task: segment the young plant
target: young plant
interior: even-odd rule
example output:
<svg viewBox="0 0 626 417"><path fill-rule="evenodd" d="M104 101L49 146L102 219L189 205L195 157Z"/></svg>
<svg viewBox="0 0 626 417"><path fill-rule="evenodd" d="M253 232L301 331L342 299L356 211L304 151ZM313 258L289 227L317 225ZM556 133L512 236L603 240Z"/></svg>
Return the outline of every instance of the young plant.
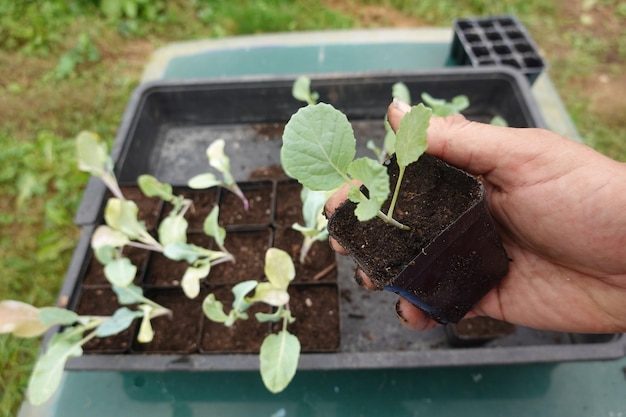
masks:
<svg viewBox="0 0 626 417"><path fill-rule="evenodd" d="M150 319L169 312L165 309L153 310L144 309L132 310L126 307L121 307L111 316L81 316L64 308L52 307L37 308L29 304L12 300L2 300L0 304L0 334L12 334L16 337L25 338L38 337L54 326L61 326L65 328L51 338L44 353L39 357L32 372L27 391L28 400L34 405L40 405L50 399L60 384L66 362L71 358L81 356L83 352L82 346L94 338L101 338L115 335L127 329L136 318L143 317L138 339L144 339L151 338L150 332L151 328L144 325L145 321L149 323Z"/></svg>
<svg viewBox="0 0 626 417"><path fill-rule="evenodd" d="M387 223L402 229L409 229L392 217L405 168L411 163L417 160L426 149L426 133L432 111L421 104L414 107L402 120L396 136L395 147L400 174L393 193L392 201L386 214L381 211L382 204L386 201L390 193L389 177L386 168L377 161L366 157L355 159L356 151L356 140L350 123L344 114L329 104L321 103L302 108L292 116L285 128L281 153L281 162L286 173L300 182L303 186L316 191L332 191L343 185L350 186L348 198L356 204L355 214L360 221L365 221L377 216ZM356 180L367 188L367 196L355 182Z"/></svg>
<svg viewBox="0 0 626 417"><path fill-rule="evenodd" d="M265 337L260 349L260 373L265 386L270 392L275 393L283 391L293 378L296 372L301 349L299 339L287 330L287 325L295 321L289 309L289 299L288 286L295 276L295 269L289 254L277 248L271 248L266 251L264 272L268 281L260 282L253 280L242 282L234 286L232 290L234 298L230 311L226 314L222 303L215 298L214 294L209 294L203 302L203 311L210 320L230 327L238 320L245 320L249 318L247 311L253 304L261 302L275 308L275 312L270 314L264 313L256 313L255 317L260 323L273 322L282 322L281 330ZM247 296L253 291L253 295Z"/></svg>
<svg viewBox="0 0 626 417"><path fill-rule="evenodd" d="M304 102L308 104L316 104L319 98L319 94L316 92L312 92L310 88L311 81L308 77L304 76L299 76L294 82L292 89L292 96L296 99Z"/></svg>
<svg viewBox="0 0 626 417"><path fill-rule="evenodd" d="M317 241L325 241L328 237L327 225L328 221L323 212L323 208L328 197L328 192L314 191L304 187L301 192L302 212L305 224L301 225L297 223L292 224L292 228L300 232L303 236L303 242L301 248L299 259L300 264L304 264L307 256L313 244Z"/></svg>
<svg viewBox="0 0 626 417"><path fill-rule="evenodd" d="M240 198L246 211L249 209L249 202L235 181L230 171L230 159L224 152L225 141L222 139L218 139L208 146L206 153L210 165L222 174L222 180L220 180L212 173L206 173L197 175L191 178L188 183L189 187L195 189L204 189L216 186L220 186L227 189L232 192Z"/></svg>

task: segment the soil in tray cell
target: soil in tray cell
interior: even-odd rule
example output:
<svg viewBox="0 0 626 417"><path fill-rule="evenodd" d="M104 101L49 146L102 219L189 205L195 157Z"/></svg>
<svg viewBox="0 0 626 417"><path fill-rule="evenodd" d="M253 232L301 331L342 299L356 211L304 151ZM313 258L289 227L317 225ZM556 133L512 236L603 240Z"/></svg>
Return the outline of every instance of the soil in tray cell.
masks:
<svg viewBox="0 0 626 417"><path fill-rule="evenodd" d="M162 201L156 197L146 197L137 186L121 186L120 188L124 197L128 200L133 200L138 207L138 220L143 221L145 224L148 231L154 230L158 222L159 218L160 209L162 205Z"/></svg>
<svg viewBox="0 0 626 417"><path fill-rule="evenodd" d="M272 219L273 193L273 183L269 181L241 183L240 187L250 206L246 212L244 205L241 199L231 192L227 191L222 192L220 207L219 224L225 227L232 226L266 226L270 224Z"/></svg>
<svg viewBox="0 0 626 417"><path fill-rule="evenodd" d="M108 286L110 285L104 274L104 267L97 259L94 254L90 260L83 279L83 286L87 287L100 286ZM129 258L132 264L137 267L137 271L134 283L137 284L141 283L149 255L149 251L145 249L129 246L125 246L122 251L123 255Z"/></svg>
<svg viewBox="0 0 626 417"><path fill-rule="evenodd" d="M231 231L227 233L225 241L225 247L235 258L235 263L229 262L216 265L212 268L208 279L208 283L213 284L233 284L252 279L257 280L263 279L264 271L264 267L265 253L270 246L271 234L271 229L267 229L248 231Z"/></svg>
<svg viewBox="0 0 626 417"><path fill-rule="evenodd" d="M179 195L191 200L192 204L184 216L188 223L188 231L200 231L203 229L204 221L211 211L217 204L219 191L217 187L215 187L205 190L174 189L174 194ZM170 203L166 203L161 216L162 218L168 215L172 211L172 206Z"/></svg>
<svg viewBox="0 0 626 417"><path fill-rule="evenodd" d="M291 227L295 222L304 225L304 223L302 212L302 204L300 195L301 193L302 187L297 181L282 181L277 183L277 193L275 217L274 221L275 225L283 227Z"/></svg>

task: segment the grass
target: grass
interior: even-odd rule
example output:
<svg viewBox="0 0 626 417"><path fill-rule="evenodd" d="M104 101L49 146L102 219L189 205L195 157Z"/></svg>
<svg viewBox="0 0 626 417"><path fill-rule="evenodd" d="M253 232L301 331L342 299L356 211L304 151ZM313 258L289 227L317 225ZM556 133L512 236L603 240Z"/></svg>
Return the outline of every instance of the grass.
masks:
<svg viewBox="0 0 626 417"><path fill-rule="evenodd" d="M623 99L626 80L622 73L626 57L626 40L620 35L626 21L626 11L622 3L608 0L576 1L507 0L498 2L438 0L416 2L407 0L290 1L272 0L198 0L154 1L138 8L135 17L100 9L100 0L19 0L0 4L0 146L0 267L3 272L0 282L0 299L15 298L39 305L54 304L79 231L71 222L87 177L76 171L73 158L73 138L80 130L89 129L110 140L114 137L131 91L137 84L146 60L155 48L174 41L267 32L385 26L449 26L455 17L514 13L527 27L544 52L551 66L550 73L582 136L598 150L614 158L626 161L626 123ZM34 359L39 349L39 341L0 337L0 416L16 415Z"/></svg>

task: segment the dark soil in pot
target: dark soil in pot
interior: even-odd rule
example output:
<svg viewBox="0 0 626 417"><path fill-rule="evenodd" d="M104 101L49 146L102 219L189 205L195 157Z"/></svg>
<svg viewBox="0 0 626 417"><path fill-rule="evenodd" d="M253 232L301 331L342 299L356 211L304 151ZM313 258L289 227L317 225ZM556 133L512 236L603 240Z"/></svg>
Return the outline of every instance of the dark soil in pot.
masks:
<svg viewBox="0 0 626 417"><path fill-rule="evenodd" d="M273 182L269 181L256 181L238 184L249 203L249 208L246 212L242 201L232 192L225 190L221 193L219 224L225 227L234 226L266 226L270 224L272 220L273 200Z"/></svg>
<svg viewBox="0 0 626 417"><path fill-rule="evenodd" d="M152 324L154 332L154 339L149 343L140 343L135 340L133 341L132 350L136 352L165 353L192 353L198 350L199 336L203 313L201 305L205 296L201 295L194 299L187 298L180 289L147 292L147 297L172 311L172 317L164 316L158 317L152 320Z"/></svg>
<svg viewBox="0 0 626 417"><path fill-rule="evenodd" d="M410 227L407 231L388 225L378 218L365 222L358 221L354 214L355 203L346 201L329 220L329 231L367 274L378 288L391 290L407 298L434 318L442 323L459 321L508 271L508 260L495 231L484 200L484 189L477 179L429 155L424 155L406 169L394 215L395 219ZM398 166L393 158L387 164L392 184L396 183ZM383 213L387 209L389 201L383 205Z"/></svg>
<svg viewBox="0 0 626 417"><path fill-rule="evenodd" d="M87 287L111 286L104 275L104 266L98 261L96 257L92 255L85 273L83 280L83 285ZM149 256L149 251L144 249L130 246L125 246L122 253L129 258L132 263L137 267L137 273L134 282L136 284L140 284L146 267Z"/></svg>
<svg viewBox="0 0 626 417"><path fill-rule="evenodd" d="M220 323L215 323L204 316L200 350L207 353L221 353L228 352L249 353L258 352L263 341L270 329L269 324L265 323L259 323L254 316L257 312L270 313L269 307L263 304L257 304L250 307L247 312L249 317L247 320L237 320L231 327L227 327ZM221 301L224 305L225 313L228 314L234 298L232 292L232 286L221 286L217 287L212 287L210 292L214 294L217 300Z"/></svg>
<svg viewBox="0 0 626 417"><path fill-rule="evenodd" d="M233 284L252 279L259 280L263 277L264 271L265 253L270 246L272 235L270 228L265 229L244 231L243 230L231 231L227 233L224 245L229 252L235 257L235 263L228 262L216 265L212 269L208 278L209 284Z"/></svg>
<svg viewBox="0 0 626 417"><path fill-rule="evenodd" d="M206 190L191 190L184 188L176 188L173 190L175 195L180 195L192 201L192 205L185 215L185 218L188 222L188 231L201 231L203 228L204 221L211 211L218 203L218 197L219 189L214 187ZM172 209L172 205L169 203L165 203L161 217L162 218L168 215Z"/></svg>
<svg viewBox="0 0 626 417"><path fill-rule="evenodd" d="M291 180L293 181L281 181L277 183L277 192L275 216L275 225L282 227L290 227L295 223L304 224L302 212L302 202L300 196L302 187L298 182Z"/></svg>
<svg viewBox="0 0 626 417"><path fill-rule="evenodd" d="M310 282L336 282L337 278L337 265L334 252L326 240L322 241L318 241L313 244L306 257L304 263L300 263L300 253L303 241L303 237L301 233L290 227L284 227L275 229L274 243L274 247L284 250L291 255L296 271L293 283Z"/></svg>
<svg viewBox="0 0 626 417"><path fill-rule="evenodd" d="M148 231L153 231L158 223L159 219L159 215L162 205L162 200L156 197L146 197L142 192L139 187L128 185L126 186L120 186L123 196L128 200L134 201L137 205L139 210L138 213L138 220L145 222Z"/></svg>
<svg viewBox="0 0 626 417"><path fill-rule="evenodd" d="M117 302L117 297L111 289L105 288L99 288L97 289L87 289L83 290L75 310L80 315L98 315L102 316L111 315L120 307ZM121 353L125 352L130 348L134 334L135 334L136 322L132 322L134 323L127 329L118 334L102 338L95 338L86 343L83 347L84 351L88 353Z"/></svg>

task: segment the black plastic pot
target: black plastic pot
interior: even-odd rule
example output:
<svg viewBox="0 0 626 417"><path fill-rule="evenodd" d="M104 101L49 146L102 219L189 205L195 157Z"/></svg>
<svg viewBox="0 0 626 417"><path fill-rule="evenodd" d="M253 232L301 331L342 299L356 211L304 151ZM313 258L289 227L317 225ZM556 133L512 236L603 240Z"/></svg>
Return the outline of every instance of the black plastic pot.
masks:
<svg viewBox="0 0 626 417"><path fill-rule="evenodd" d="M386 224L377 217L362 224L354 215L355 204L347 200L329 219L328 229L330 233L345 249L378 288L393 292L407 299L440 323L457 322L508 273L508 259L493 225L486 203L484 188L478 179L429 155L422 155L419 160L407 167L395 211L406 213L413 203L402 199L408 197L417 199L427 207L416 207L415 211L397 219L412 228L408 232ZM397 177L397 164L394 157L386 162L393 185ZM388 239L378 237L381 230L385 230ZM383 205L383 212L388 207L388 203ZM424 230L434 230L427 234Z"/></svg>
<svg viewBox="0 0 626 417"><path fill-rule="evenodd" d="M454 38L451 49L451 56L458 65L470 65L477 67L503 65L518 69L533 83L544 69L546 65L535 43L526 29L515 17L508 15L501 16L457 19L454 23Z"/></svg>

